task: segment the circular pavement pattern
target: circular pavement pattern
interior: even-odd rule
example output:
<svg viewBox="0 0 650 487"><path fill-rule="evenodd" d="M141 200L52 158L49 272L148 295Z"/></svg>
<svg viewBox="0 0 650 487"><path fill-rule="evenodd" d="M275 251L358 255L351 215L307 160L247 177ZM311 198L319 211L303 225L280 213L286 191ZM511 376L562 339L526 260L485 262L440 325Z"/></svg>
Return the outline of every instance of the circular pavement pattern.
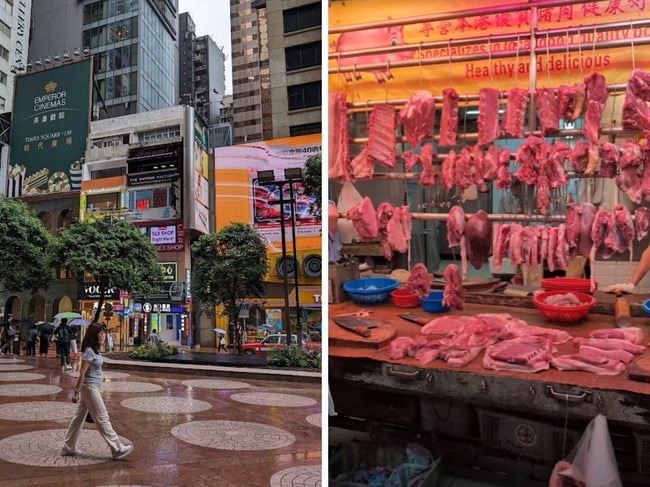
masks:
<svg viewBox="0 0 650 487"><path fill-rule="evenodd" d="M8 396L12 397L27 396L35 396L55 394L63 390L57 386L42 384L8 384L6 385L0 385L0 396Z"/></svg>
<svg viewBox="0 0 650 487"><path fill-rule="evenodd" d="M236 401L248 404L267 406L295 407L311 406L317 404L316 400L306 397L288 394L278 393L254 392L249 393L237 393L230 396L230 398Z"/></svg>
<svg viewBox="0 0 650 487"><path fill-rule="evenodd" d="M121 405L127 408L150 413L189 413L202 411L211 409L212 405L207 402L189 398L169 397L143 397L122 400Z"/></svg>
<svg viewBox="0 0 650 487"><path fill-rule="evenodd" d="M0 364L0 372L7 371L29 370L35 368L31 365L23 364L12 364L2 363L4 364Z"/></svg>
<svg viewBox="0 0 650 487"><path fill-rule="evenodd" d="M4 438L0 442L0 458L11 463L41 467L60 467L88 465L112 461L112 457L109 447L97 430L89 429L82 430L77 443L77 447L82 453L78 456L63 457L60 454L65 436L66 429L56 429L52 430L41 430L18 434ZM120 437L123 443L130 443L126 438Z"/></svg>
<svg viewBox="0 0 650 487"><path fill-rule="evenodd" d="M322 473L320 465L309 466L291 467L275 473L270 480L270 487L320 487Z"/></svg>
<svg viewBox="0 0 650 487"><path fill-rule="evenodd" d="M320 413L316 413L318 414L313 414L308 416L306 419L309 423L316 426L321 427L322 423L322 414Z"/></svg>
<svg viewBox="0 0 650 487"><path fill-rule="evenodd" d="M214 389L239 389L250 388L251 386L245 382L228 380L214 379L196 379L192 380L186 380L181 383L187 386L199 388Z"/></svg>
<svg viewBox="0 0 650 487"><path fill-rule="evenodd" d="M182 424L174 427L171 431L173 436L181 440L195 445L224 450L243 451L251 451L268 450L285 447L294 443L296 439L291 433L281 429L263 424L257 423L219 420L210 421L196 421Z"/></svg>
<svg viewBox="0 0 650 487"><path fill-rule="evenodd" d="M22 372L9 372L0 374L0 381L19 381L36 380L41 379L46 377L45 375L36 373Z"/></svg>
<svg viewBox="0 0 650 487"><path fill-rule="evenodd" d="M140 393L145 392L151 392L158 391L163 389L163 387L159 385L145 382L131 382L125 381L123 382L104 382L102 386L103 391L112 392L136 392Z"/></svg>
<svg viewBox="0 0 650 487"><path fill-rule="evenodd" d="M5 404L0 406L0 419L20 421L39 421L68 419L72 417L77 408L77 404L54 401L32 401L28 402L24 402Z"/></svg>
<svg viewBox="0 0 650 487"><path fill-rule="evenodd" d="M106 379L114 379L125 378L130 376L130 374L122 372L110 371L103 371L103 378ZM79 375L79 371L75 371L67 374L70 377L78 377Z"/></svg>
<svg viewBox="0 0 650 487"><path fill-rule="evenodd" d="M25 360L24 359L12 358L0 358L0 364L12 363L25 362Z"/></svg>

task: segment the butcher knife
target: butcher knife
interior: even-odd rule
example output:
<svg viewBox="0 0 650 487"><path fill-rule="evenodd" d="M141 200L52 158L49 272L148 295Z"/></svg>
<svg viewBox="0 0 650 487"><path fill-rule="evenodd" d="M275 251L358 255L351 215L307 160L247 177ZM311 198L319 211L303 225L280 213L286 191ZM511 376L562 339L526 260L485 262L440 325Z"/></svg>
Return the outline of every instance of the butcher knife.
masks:
<svg viewBox="0 0 650 487"><path fill-rule="evenodd" d="M370 328L375 328L378 326L371 321L362 318L356 317L334 317L332 318L335 323L343 328L353 332L365 338L370 337L371 333Z"/></svg>
<svg viewBox="0 0 650 487"><path fill-rule="evenodd" d="M425 315L412 313L411 314L407 314L399 315L397 316L408 321L410 321L422 326L428 324L431 320L431 318Z"/></svg>

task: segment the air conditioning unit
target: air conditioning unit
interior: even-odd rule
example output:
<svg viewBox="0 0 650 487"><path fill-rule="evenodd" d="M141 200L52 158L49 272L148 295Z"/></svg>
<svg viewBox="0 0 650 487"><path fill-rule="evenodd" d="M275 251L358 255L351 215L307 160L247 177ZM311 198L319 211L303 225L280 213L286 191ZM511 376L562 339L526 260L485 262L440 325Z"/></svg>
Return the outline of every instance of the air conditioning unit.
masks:
<svg viewBox="0 0 650 487"><path fill-rule="evenodd" d="M287 257L279 257L276 261L275 267L278 277L284 280L285 274L288 279L294 279L296 276L296 272L298 272L298 264L295 258L290 255L285 256Z"/></svg>
<svg viewBox="0 0 650 487"><path fill-rule="evenodd" d="M302 269L305 276L309 278L316 279L320 278L322 274L322 262L321 255L317 254L309 254L304 256L302 260Z"/></svg>
<svg viewBox="0 0 650 487"><path fill-rule="evenodd" d="M317 249L298 249L296 258L292 253L283 257L281 253L272 253L268 255L270 271L267 279L272 282L280 282L284 280L286 274L287 279L292 280L296 278L296 274L301 281L320 280L322 275L322 258Z"/></svg>

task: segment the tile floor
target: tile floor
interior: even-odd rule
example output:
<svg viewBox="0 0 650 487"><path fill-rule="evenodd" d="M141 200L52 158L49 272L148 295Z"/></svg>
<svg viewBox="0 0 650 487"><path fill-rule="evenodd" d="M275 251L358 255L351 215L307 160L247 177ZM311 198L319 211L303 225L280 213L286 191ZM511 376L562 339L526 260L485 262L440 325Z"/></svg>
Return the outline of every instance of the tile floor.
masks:
<svg viewBox="0 0 650 487"><path fill-rule="evenodd" d="M249 380L241 373L234 379L224 368L206 367L187 373L169 373L169 369L140 363L130 367L105 365L104 396L114 429L122 439L135 445L134 452L122 460L112 460L109 448L92 424L85 425L78 443L82 456L63 457L59 454L67 424L76 407L70 400L77 375L77 370L62 371L55 357L0 356L0 487L83 486L149 486L153 487L190 486L244 486L249 487L321 486L321 391L320 380L307 383L281 380L264 380L255 375Z"/></svg>

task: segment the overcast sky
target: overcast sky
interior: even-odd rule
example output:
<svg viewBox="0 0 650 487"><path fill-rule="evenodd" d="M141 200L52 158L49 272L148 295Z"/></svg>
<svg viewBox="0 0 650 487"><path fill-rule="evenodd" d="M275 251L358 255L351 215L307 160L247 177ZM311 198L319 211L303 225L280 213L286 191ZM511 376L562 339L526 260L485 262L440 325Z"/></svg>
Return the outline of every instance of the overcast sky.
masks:
<svg viewBox="0 0 650 487"><path fill-rule="evenodd" d="M226 94L232 94L232 82L230 24L230 1L226 0L179 0L179 13L188 12L195 23L197 36L209 35L214 41L218 47L222 48L227 56L225 64L226 82Z"/></svg>

